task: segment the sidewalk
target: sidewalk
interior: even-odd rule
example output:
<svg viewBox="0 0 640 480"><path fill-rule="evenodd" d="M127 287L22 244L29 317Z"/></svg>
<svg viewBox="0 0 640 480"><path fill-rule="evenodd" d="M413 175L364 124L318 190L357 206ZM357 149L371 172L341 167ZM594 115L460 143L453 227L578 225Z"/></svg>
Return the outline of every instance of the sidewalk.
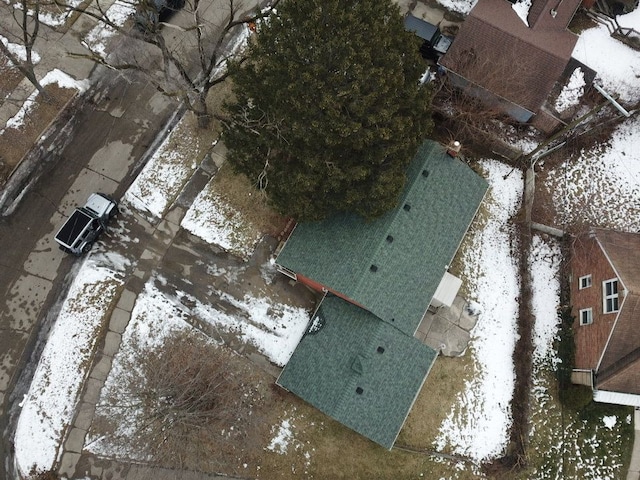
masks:
<svg viewBox="0 0 640 480"><path fill-rule="evenodd" d="M627 476L627 480L640 480L640 411L637 407L634 411L634 426L635 432L632 455Z"/></svg>
<svg viewBox="0 0 640 480"><path fill-rule="evenodd" d="M174 264L175 260L170 251L175 245L174 241L179 233L181 221L199 192L217 172L217 166L210 160L205 159L193 173L191 178L164 217L151 223L134 212L127 211L115 218L120 228L124 228L128 236L138 238L135 249L137 258L132 261L132 270L109 318L103 322L106 331L101 338L76 408L73 423L66 433L59 455L58 473L65 478L87 478L102 480L167 478L185 480L212 480L226 478L245 478L202 474L197 472L172 470L141 464L121 458L107 458L93 454L87 446L87 433L90 431L101 393L113 364L115 356L120 349L122 336L129 323L136 301L150 278L162 270L162 264L166 262ZM279 373L279 368L254 355L251 360L275 378ZM264 264L272 251L272 244L260 249L258 264ZM111 242L110 249L117 253L119 249L126 249L131 254L130 245ZM197 278L187 274L187 281L197 282ZM206 331L202 325L191 324L196 328ZM185 270L191 270L191 263L185 263Z"/></svg>
<svg viewBox="0 0 640 480"><path fill-rule="evenodd" d="M91 425L100 394L111 368L114 356L119 351L122 335L129 322L137 297L159 262L163 258L178 232L180 223L186 212L186 208L182 206L176 206L154 226L135 213L128 218L127 228L140 238L143 248L136 265L136 269L128 279L117 303L111 314L106 333L100 347L94 357L94 361L77 407L74 422L66 437L58 471L60 475L69 478L93 478L106 480L160 478L172 478L188 480L194 479L215 479L224 477L197 474L189 472L175 471L96 457L90 453L84 451L86 436ZM208 179L211 175L199 168L196 172Z"/></svg>

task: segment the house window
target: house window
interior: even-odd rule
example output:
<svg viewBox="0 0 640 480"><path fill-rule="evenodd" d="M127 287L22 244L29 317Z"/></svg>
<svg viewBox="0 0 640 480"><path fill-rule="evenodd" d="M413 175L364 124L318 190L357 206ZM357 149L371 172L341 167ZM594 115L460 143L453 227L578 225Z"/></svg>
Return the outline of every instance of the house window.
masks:
<svg viewBox="0 0 640 480"><path fill-rule="evenodd" d="M580 325L589 325L593 323L593 315L591 307L586 309L584 309L580 310Z"/></svg>
<svg viewBox="0 0 640 480"><path fill-rule="evenodd" d="M579 278L579 290L583 289L588 288L592 286L592 278L591 274L587 275L586 275Z"/></svg>
<svg viewBox="0 0 640 480"><path fill-rule="evenodd" d="M619 309L618 279L611 279L613 280L603 281L603 307L604 313L608 313L617 312Z"/></svg>

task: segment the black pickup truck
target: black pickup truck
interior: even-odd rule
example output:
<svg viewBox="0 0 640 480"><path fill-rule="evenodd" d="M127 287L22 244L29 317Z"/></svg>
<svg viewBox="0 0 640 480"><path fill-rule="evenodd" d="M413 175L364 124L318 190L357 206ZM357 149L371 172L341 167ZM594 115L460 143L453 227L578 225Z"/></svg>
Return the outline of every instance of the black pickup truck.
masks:
<svg viewBox="0 0 640 480"><path fill-rule="evenodd" d="M118 211L116 202L108 196L100 193L92 193L83 207L76 208L55 236L55 241L59 244L59 248L64 251L76 255L80 255L87 252L91 249L93 244L102 231L106 230L107 223Z"/></svg>
<svg viewBox="0 0 640 480"><path fill-rule="evenodd" d="M443 35L438 26L432 24L414 16L409 13L405 16L404 21L405 30L412 32L424 40L423 44L420 49L422 56L426 59L436 61L447 52L452 42L452 38Z"/></svg>

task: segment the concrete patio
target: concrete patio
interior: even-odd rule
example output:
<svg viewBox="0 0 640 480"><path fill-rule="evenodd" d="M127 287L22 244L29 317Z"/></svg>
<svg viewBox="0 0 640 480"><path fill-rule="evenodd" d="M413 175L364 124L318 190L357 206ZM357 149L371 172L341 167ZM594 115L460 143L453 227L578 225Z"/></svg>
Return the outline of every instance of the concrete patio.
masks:
<svg viewBox="0 0 640 480"><path fill-rule="evenodd" d="M443 355L453 357L462 355L467 348L470 338L470 332L476 324L478 319L478 314L470 312L469 302L460 296L456 297L451 307L442 306L434 310L430 307L423 318L414 336L425 344L438 351Z"/></svg>

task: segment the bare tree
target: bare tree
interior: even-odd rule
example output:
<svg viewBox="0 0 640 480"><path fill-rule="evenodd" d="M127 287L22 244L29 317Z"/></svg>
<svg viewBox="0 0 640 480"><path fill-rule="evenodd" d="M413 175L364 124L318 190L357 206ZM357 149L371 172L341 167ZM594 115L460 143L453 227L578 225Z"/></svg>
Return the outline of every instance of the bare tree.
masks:
<svg viewBox="0 0 640 480"><path fill-rule="evenodd" d="M540 75L515 47L503 46L498 57L488 56L472 47L459 53L448 62L447 67L455 72L461 72L461 76L450 74L439 77L439 88L434 100L434 108L447 119L447 126L451 136L465 143L502 150L498 138L503 136L504 125L512 125L516 128L522 125L508 115L507 111L518 111L521 105L536 103L536 96L541 94L531 89L531 82L527 80Z"/></svg>
<svg viewBox="0 0 640 480"><path fill-rule="evenodd" d="M202 467L204 460L211 462L205 452L218 442L229 443L239 436L237 443L246 445L260 436L255 433L262 427L258 406L262 401L261 386L251 382L247 361L223 346L216 345L201 334L180 332L171 334L166 338L163 345L143 348L121 364L117 390L112 390L98 407L97 412L102 422L127 425L125 436L119 440L131 448L133 444L143 458L151 457L169 467ZM102 425L107 432L118 429Z"/></svg>
<svg viewBox="0 0 640 480"><path fill-rule="evenodd" d="M13 33L7 29L3 29L2 33L10 42L14 41L24 49L24 58L17 54L0 40L0 51L8 58L15 68L21 72L24 77L28 79L43 96L46 96L44 89L37 78L35 72L35 65L33 53L33 48L40 31L40 9L42 5L41 0L19 0L20 7L18 8L11 4L5 5L6 8L11 10L11 15L19 31L18 35Z"/></svg>
<svg viewBox="0 0 640 480"><path fill-rule="evenodd" d="M99 0L94 8L71 7L57 0L58 5L92 17L130 39L133 45L145 44L147 49L133 48L122 48L110 55L106 55L94 50L87 54L72 54L76 56L88 58L111 69L123 71L130 70L141 72L163 94L178 99L197 116L199 127L204 128L210 124L211 115L206 102L208 94L212 87L226 80L228 73L225 67L226 62L234 53L231 47L234 36L242 29L269 15L280 0L274 1L267 9L250 14L241 14L242 4L234 0L227 0L227 9L222 20L209 20L205 11L210 4L192 0L184 7L190 18L188 26L169 25L163 21L155 0L142 0L136 7L133 21L123 26L118 24L101 5ZM181 41L173 44L169 41L166 27L179 30ZM150 62L149 58L159 58L160 62Z"/></svg>

